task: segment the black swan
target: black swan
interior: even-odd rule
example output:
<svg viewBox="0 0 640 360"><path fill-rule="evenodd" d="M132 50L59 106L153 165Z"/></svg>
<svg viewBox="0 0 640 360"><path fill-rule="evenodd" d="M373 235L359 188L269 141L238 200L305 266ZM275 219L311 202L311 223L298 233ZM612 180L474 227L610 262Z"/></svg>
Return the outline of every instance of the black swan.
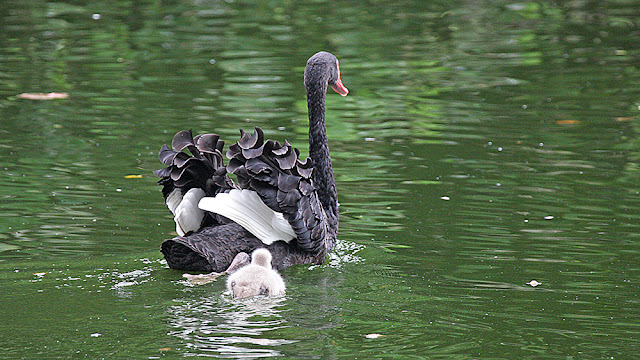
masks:
<svg viewBox="0 0 640 360"><path fill-rule="evenodd" d="M284 281L278 272L272 269L271 263L272 259L271 253L265 248L255 249L251 256L251 263L239 269L230 275L227 280L227 288L232 294L233 298L238 299L259 295L272 296L284 295L286 287Z"/></svg>
<svg viewBox="0 0 640 360"><path fill-rule="evenodd" d="M159 152L160 161L168 167L153 172L158 176L166 204L174 216L178 236L164 241L161 250L169 266L174 269L197 272L224 272L239 253L249 253L258 248L267 248L273 256L272 266L278 270L297 264L321 264L335 244L338 225L338 206L336 186L330 157L325 124L325 98L328 85L343 97L349 93L340 80L339 62L333 54L319 51L307 61L304 76L309 115L309 159L299 160L299 151L288 142L281 143L264 139L263 131L257 127L252 135L240 130L241 138L225 153L230 162L225 167L222 154L224 143L217 134L205 134L194 137L191 131L180 131L174 136L171 149L164 145ZM237 184L228 176L235 173Z"/></svg>

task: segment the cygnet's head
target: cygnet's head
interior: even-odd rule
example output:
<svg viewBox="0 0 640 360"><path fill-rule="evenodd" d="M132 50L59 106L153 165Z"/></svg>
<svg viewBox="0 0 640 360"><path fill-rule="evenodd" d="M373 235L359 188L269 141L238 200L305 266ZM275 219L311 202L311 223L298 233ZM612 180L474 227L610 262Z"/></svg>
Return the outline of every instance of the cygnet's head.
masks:
<svg viewBox="0 0 640 360"><path fill-rule="evenodd" d="M285 284L278 272L271 268L272 254L266 249L261 248L254 251L251 257L252 259L250 264L239 269L228 277L227 282L227 288L231 292L233 297L237 299L250 297L258 295L272 296L285 294Z"/></svg>
<svg viewBox="0 0 640 360"><path fill-rule="evenodd" d="M272 269L271 263L272 257L271 253L267 249L263 248L259 248L254 251L251 256L251 264L254 264L268 269Z"/></svg>

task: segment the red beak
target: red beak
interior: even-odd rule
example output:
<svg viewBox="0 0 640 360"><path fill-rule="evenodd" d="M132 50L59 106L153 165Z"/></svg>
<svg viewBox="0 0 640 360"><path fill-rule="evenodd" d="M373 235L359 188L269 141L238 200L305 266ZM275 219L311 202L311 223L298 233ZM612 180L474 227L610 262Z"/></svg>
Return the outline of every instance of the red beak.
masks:
<svg viewBox="0 0 640 360"><path fill-rule="evenodd" d="M331 85L331 88L336 92L342 96L346 96L347 95L349 91L342 83L340 78L338 78L338 79L334 85Z"/></svg>

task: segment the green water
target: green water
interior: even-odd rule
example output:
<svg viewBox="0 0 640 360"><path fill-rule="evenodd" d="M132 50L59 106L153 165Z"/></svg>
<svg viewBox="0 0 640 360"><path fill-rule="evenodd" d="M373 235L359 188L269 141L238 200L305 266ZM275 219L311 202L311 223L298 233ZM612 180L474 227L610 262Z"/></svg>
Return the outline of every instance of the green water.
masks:
<svg viewBox="0 0 640 360"><path fill-rule="evenodd" d="M58 2L6 1L0 4L0 311L1 359L67 358L112 359L203 357L225 358L366 359L633 359L640 351L640 5L635 1L510 2L436 1L173 1ZM328 129L341 206L339 246L323 266L297 266L281 272L289 288L284 298L235 301L224 291L224 281L193 287L166 266L158 250L162 240L173 235L174 226L151 171L160 168L156 151L178 131L216 132L232 143L242 128L262 127L272 139L288 139L305 152L307 125L302 73L306 59L318 50L329 50L339 57L343 83L352 91L345 99L331 93L327 100ZM26 100L17 94L67 92L67 100Z"/></svg>

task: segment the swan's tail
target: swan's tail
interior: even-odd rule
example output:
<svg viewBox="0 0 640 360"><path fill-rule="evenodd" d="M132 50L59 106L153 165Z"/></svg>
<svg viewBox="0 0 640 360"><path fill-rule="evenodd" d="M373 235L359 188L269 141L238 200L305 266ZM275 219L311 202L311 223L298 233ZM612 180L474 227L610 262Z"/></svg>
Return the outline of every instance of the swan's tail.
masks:
<svg viewBox="0 0 640 360"><path fill-rule="evenodd" d="M182 236L191 231L195 231L206 225L214 224L217 220L210 214L197 207L198 202L205 196L212 196L236 187L228 176L223 160L222 151L224 144L217 134L204 134L193 137L191 130L179 132L174 136L171 149L167 145L163 145L159 153L159 160L168 167L153 172L156 176L160 177L158 184L164 186L162 190L166 204L174 216L177 233ZM184 149L188 150L192 155L187 154Z"/></svg>
<svg viewBox="0 0 640 360"><path fill-rule="evenodd" d="M295 232L300 247L306 251L317 252L333 248L336 234L331 234L329 221L318 197L311 177L313 166L309 158L303 161L299 159L299 151L286 141L282 144L270 140L264 141L263 131L256 126L253 136L241 130L241 138L237 143L230 146L227 156L231 160L227 166L227 171L236 175L241 188L255 191L269 208L276 212L282 213Z"/></svg>

